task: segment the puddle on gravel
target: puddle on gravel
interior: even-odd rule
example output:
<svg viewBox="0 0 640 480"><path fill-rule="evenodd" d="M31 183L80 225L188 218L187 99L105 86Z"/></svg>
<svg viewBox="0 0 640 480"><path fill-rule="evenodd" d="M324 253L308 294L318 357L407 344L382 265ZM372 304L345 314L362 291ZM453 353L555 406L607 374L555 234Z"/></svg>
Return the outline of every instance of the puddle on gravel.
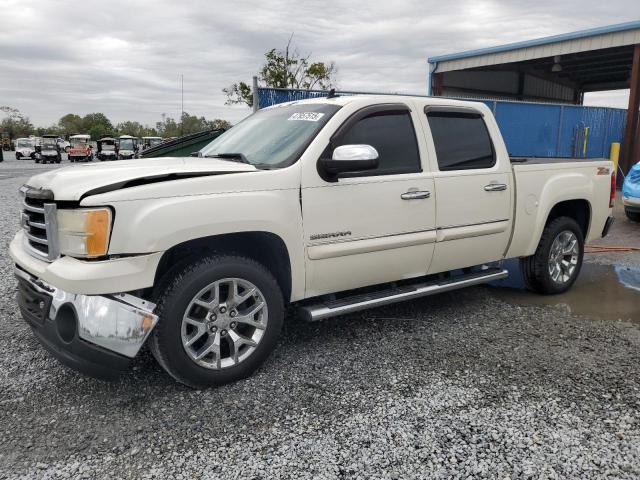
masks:
<svg viewBox="0 0 640 480"><path fill-rule="evenodd" d="M597 319L614 320L628 320L640 322L640 268L615 265L604 265L584 263L577 280L568 292L558 295L539 295L525 290L523 277L517 260L509 260L504 265L510 272L509 278L491 283L500 298L507 302L521 305L558 306L564 306L572 313Z"/></svg>

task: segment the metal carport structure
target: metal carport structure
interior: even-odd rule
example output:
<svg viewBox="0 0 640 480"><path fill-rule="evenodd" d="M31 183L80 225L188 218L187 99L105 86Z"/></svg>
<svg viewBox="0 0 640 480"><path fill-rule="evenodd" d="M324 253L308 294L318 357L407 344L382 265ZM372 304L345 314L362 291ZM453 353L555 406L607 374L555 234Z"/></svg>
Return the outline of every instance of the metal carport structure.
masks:
<svg viewBox="0 0 640 480"><path fill-rule="evenodd" d="M632 164L640 160L640 130L639 125L640 93L640 20L625 23L499 46L433 57L429 58L429 94L439 96L535 102L544 102L582 105L585 93L590 92L630 88L629 102L622 149L621 168L626 173Z"/></svg>

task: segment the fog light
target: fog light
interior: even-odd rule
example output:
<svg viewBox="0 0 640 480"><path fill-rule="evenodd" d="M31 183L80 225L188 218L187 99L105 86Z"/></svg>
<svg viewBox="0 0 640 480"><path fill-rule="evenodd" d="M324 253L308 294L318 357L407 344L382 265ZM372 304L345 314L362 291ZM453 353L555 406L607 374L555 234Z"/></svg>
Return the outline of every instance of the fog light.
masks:
<svg viewBox="0 0 640 480"><path fill-rule="evenodd" d="M58 310L55 320L56 325L59 337L66 343L70 343L76 336L78 320L75 310L70 304L63 304Z"/></svg>

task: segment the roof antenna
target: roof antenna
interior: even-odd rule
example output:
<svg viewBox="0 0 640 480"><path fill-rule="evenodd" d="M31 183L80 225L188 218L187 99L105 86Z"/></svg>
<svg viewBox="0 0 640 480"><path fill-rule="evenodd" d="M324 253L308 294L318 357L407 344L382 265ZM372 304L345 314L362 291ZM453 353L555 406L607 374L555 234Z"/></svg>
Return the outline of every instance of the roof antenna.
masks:
<svg viewBox="0 0 640 480"><path fill-rule="evenodd" d="M340 96L336 94L336 92L335 88L331 88L328 93L327 97L325 98L334 98Z"/></svg>

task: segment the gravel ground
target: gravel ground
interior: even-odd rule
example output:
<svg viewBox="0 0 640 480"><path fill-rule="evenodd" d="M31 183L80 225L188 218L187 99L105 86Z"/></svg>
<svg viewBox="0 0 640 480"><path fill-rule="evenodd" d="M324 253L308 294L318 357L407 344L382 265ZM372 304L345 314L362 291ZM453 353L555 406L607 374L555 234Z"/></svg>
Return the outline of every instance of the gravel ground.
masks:
<svg viewBox="0 0 640 480"><path fill-rule="evenodd" d="M0 178L0 478L539 478L638 478L640 474L640 324L580 318L558 308L512 305L501 300L500 289L474 288L308 325L289 318L278 349L251 379L208 391L192 391L173 382L144 351L131 371L116 383L103 383L62 368L44 352L18 314L7 246L17 226L18 199L15 191L25 180L25 174ZM0 175L17 165L8 161L0 165ZM631 260L640 265L640 255Z"/></svg>

